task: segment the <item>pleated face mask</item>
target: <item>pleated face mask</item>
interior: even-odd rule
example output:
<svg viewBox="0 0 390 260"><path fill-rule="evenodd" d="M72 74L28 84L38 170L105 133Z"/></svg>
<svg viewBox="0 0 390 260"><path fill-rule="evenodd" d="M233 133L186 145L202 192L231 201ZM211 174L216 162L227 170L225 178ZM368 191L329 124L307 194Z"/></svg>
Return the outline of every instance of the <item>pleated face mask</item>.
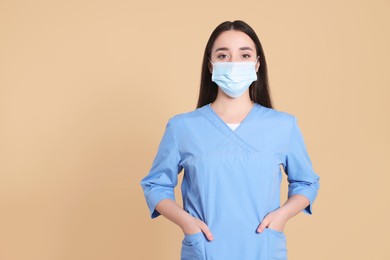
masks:
<svg viewBox="0 0 390 260"><path fill-rule="evenodd" d="M251 83L257 80L257 75L255 66L257 62L214 62L216 63L211 62L213 65L212 77L212 81L216 83L227 95L233 98L238 98L250 87Z"/></svg>

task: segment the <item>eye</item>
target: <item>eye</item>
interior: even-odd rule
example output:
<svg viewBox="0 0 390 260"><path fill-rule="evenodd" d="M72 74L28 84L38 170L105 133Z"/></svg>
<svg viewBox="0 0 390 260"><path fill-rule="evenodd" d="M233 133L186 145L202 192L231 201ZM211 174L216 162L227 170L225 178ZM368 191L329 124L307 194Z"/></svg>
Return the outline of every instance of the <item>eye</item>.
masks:
<svg viewBox="0 0 390 260"><path fill-rule="evenodd" d="M227 54L221 53L222 54L218 54L217 59L221 60L225 60L229 59L229 56Z"/></svg>
<svg viewBox="0 0 390 260"><path fill-rule="evenodd" d="M249 54L242 54L242 57L246 59L250 58L252 56Z"/></svg>

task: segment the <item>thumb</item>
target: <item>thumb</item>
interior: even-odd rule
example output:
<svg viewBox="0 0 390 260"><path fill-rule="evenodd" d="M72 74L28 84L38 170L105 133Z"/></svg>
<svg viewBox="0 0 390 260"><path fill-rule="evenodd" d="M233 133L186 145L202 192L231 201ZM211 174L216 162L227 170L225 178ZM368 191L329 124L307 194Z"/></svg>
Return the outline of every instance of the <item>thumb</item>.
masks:
<svg viewBox="0 0 390 260"><path fill-rule="evenodd" d="M214 240L214 238L209 228L209 227L205 224L201 226L201 229L204 234L205 234L206 238L210 241Z"/></svg>
<svg viewBox="0 0 390 260"><path fill-rule="evenodd" d="M259 233L263 232L266 227L268 224L268 222L264 220L260 223L260 224L257 229L258 234Z"/></svg>

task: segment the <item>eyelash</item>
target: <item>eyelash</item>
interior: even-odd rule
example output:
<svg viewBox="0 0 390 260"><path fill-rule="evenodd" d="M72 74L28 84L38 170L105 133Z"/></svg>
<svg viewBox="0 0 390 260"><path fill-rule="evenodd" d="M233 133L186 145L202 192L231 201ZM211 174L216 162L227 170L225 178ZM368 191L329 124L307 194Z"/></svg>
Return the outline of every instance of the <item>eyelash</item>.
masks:
<svg viewBox="0 0 390 260"><path fill-rule="evenodd" d="M225 59L229 56L225 54L224 54L220 54L216 57L219 59Z"/></svg>
<svg viewBox="0 0 390 260"><path fill-rule="evenodd" d="M230 56L227 55L225 54L220 54L216 57L219 59L225 59ZM250 58L251 56L252 55L248 54L244 53L246 54L242 54L242 57L246 59Z"/></svg>

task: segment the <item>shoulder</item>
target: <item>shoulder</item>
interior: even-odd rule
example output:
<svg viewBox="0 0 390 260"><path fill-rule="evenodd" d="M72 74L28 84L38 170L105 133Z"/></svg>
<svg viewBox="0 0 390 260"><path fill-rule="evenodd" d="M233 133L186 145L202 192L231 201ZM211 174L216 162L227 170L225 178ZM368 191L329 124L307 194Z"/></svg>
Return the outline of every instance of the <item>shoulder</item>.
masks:
<svg viewBox="0 0 390 260"><path fill-rule="evenodd" d="M183 130L188 127L192 125L197 125L202 122L203 119L204 121L202 114L198 112L205 109L205 105L204 107L198 108L192 110L179 113L173 115L168 119L168 123L166 124L170 125L177 130Z"/></svg>
<svg viewBox="0 0 390 260"><path fill-rule="evenodd" d="M259 104L258 103L259 110L262 112L258 114L261 115L259 116L265 117L270 120L274 120L280 122L286 123L289 124L293 123L296 119L296 116L293 114L285 111L279 110L275 108L271 108L265 107Z"/></svg>
<svg viewBox="0 0 390 260"><path fill-rule="evenodd" d="M179 124L183 122L184 121L190 120L195 118L199 116L197 113L194 112L197 110L192 110L194 111L183 112L172 115L169 119L169 123L170 122L173 124Z"/></svg>

